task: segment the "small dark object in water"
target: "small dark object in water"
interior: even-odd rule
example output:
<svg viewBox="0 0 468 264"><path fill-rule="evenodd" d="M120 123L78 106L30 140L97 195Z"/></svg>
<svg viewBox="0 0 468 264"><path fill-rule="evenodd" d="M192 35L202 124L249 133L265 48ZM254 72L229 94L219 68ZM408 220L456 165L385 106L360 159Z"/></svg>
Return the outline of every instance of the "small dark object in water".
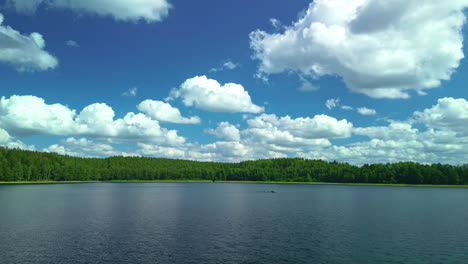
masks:
<svg viewBox="0 0 468 264"><path fill-rule="evenodd" d="M266 193L276 193L276 191L272 190L268 191L263 191Z"/></svg>

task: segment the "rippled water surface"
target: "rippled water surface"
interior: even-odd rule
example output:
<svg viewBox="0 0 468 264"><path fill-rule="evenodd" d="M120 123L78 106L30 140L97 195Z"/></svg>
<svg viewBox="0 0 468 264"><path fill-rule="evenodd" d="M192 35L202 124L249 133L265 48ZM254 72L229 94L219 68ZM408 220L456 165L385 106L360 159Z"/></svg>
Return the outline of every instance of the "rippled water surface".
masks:
<svg viewBox="0 0 468 264"><path fill-rule="evenodd" d="M363 186L263 184L185 183L98 183L94 184L68 184L0 186L0 263L217 263L446 263L468 263L468 189Z"/></svg>

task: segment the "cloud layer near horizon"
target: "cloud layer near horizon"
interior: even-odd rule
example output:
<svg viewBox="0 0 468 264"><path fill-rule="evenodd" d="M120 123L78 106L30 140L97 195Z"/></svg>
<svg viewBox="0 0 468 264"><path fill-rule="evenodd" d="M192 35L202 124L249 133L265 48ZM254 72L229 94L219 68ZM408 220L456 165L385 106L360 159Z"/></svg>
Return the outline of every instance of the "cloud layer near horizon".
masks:
<svg viewBox="0 0 468 264"><path fill-rule="evenodd" d="M155 118L164 119L157 114L135 113L130 112L119 118L111 107L103 103L90 104L78 112L62 104L48 104L41 98L33 96L12 96L0 98L0 145L35 150L34 146L24 144L21 139L36 135L65 137L59 142L42 150L77 156L94 156L101 157L117 155L149 156L188 159L207 161L236 161L265 158L296 156L314 159L336 160L360 165L366 163L381 163L403 161L414 161L426 163L439 162L463 164L468 153L468 131L464 125L468 120L468 101L449 97L440 99L432 107L415 112L405 120L390 121L384 126L354 127L352 123L345 119L340 120L328 115L316 115L312 117L302 117L278 116L274 114L262 114L246 119L243 129L226 121L204 132L215 137L211 143L201 144L178 135L178 131L162 127ZM355 137L368 138L346 144L336 144L335 139ZM121 144L131 144L137 147L127 152L120 149ZM174 121L189 120L177 115L173 115ZM142 102L161 102L146 100ZM425 128L417 128L421 124Z"/></svg>
<svg viewBox="0 0 468 264"><path fill-rule="evenodd" d="M48 104L41 98L33 96L13 96L9 98L2 97L0 100L0 127L7 131L10 136L17 137L26 137L38 135L77 136L86 136L92 138L105 139L111 142L152 142L162 144L177 144L185 142L184 138L177 135L177 131L173 130L168 130L160 127L159 122L141 113L127 113L124 117L116 119L114 110L109 106L103 103L95 103L87 106L78 113L74 110L67 107L61 104Z"/></svg>

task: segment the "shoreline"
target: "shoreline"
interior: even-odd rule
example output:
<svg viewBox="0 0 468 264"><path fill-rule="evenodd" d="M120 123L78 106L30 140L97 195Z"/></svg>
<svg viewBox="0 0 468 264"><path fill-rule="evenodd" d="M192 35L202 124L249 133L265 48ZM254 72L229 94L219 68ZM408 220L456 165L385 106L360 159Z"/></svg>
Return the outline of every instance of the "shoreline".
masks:
<svg viewBox="0 0 468 264"><path fill-rule="evenodd" d="M48 184L74 184L97 183L238 183L261 184L282 184L315 185L336 185L363 186L374 186L397 187L426 187L449 188L468 188L468 185L441 185L419 184L390 184L368 183L339 183L317 182L288 182L266 181L219 181L213 182L209 180L113 180L111 181L28 181L6 182L1 182L0 180L0 185L25 185Z"/></svg>

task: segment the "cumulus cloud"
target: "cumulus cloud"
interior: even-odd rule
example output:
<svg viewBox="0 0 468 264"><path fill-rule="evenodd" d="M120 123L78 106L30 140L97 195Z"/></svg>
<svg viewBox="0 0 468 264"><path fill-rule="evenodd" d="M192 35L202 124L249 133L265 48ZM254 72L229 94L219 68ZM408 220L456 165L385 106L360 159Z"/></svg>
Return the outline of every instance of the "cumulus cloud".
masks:
<svg viewBox="0 0 468 264"><path fill-rule="evenodd" d="M415 112L414 115L417 121L425 124L431 128L441 129L446 130L450 130L464 135L468 135L468 100L461 98L457 99L453 98L440 98L437 104L428 109L421 112Z"/></svg>
<svg viewBox="0 0 468 264"><path fill-rule="evenodd" d="M85 154L80 151L81 152L77 152L71 151L67 149L63 146L58 144L54 144L45 149L44 147L43 151L45 152L52 153L56 153L61 155L65 155L77 157L86 157L89 156Z"/></svg>
<svg viewBox="0 0 468 264"><path fill-rule="evenodd" d="M159 122L141 113L128 113L122 118L115 119L115 113L113 109L107 105L102 103L98 103L87 106L79 113L61 104L46 104L43 98L32 96L13 96L9 98L2 97L0 100L0 127L6 131L12 136L17 137L24 137L38 135L81 136L104 139L113 142L151 142L160 144L175 145L181 144L185 142L185 138L178 136L177 131L165 129L160 127Z"/></svg>
<svg viewBox="0 0 468 264"><path fill-rule="evenodd" d="M381 163L405 161L412 161L424 163L438 163L465 164L468 153L468 136L465 132L466 114L465 108L467 104L466 99L442 98L432 107L419 112L415 112L410 118L404 121L397 121L391 120L387 126L354 127L348 122L344 120L339 121L331 117L318 115L312 118L302 118L278 117L274 115L263 115L247 120L248 128L241 131L240 143L245 146L249 146L248 157L252 152L254 156L262 152L272 152L286 156L296 156L313 159L335 160L360 165L367 163ZM333 145L330 140L339 137L345 138L354 135L369 139L342 145ZM422 124L426 129L414 127L415 122Z"/></svg>
<svg viewBox="0 0 468 264"><path fill-rule="evenodd" d="M376 110L367 108L368 107L359 107L361 108L357 108L357 112L362 115L366 115L368 116L375 115L377 114Z"/></svg>
<svg viewBox="0 0 468 264"><path fill-rule="evenodd" d="M199 155L195 158L190 158L192 157L189 152L183 149L179 148L169 147L165 147L151 144L139 143L138 144L139 148L136 152L140 153L145 156L156 157L161 158L184 159L193 160L191 159L198 160L210 160L210 157L199 158L201 157Z"/></svg>
<svg viewBox="0 0 468 264"><path fill-rule="evenodd" d="M104 16L113 16L116 20L131 21L145 20L147 22L151 22L160 21L167 16L171 6L167 0L81 0L77 1L63 0L7 0L7 3L12 7L21 12L33 12L41 5L48 8L55 8L70 9L76 12L83 13L89 13Z"/></svg>
<svg viewBox="0 0 468 264"><path fill-rule="evenodd" d="M187 80L181 85L179 89L173 89L171 93L171 98L181 98L185 106L195 107L204 110L211 112L225 112L234 113L239 112L260 113L264 111L264 108L253 104L249 94L242 85L233 83L228 83L221 85L217 80L209 79L205 76L197 76Z"/></svg>
<svg viewBox="0 0 468 264"><path fill-rule="evenodd" d="M0 100L0 127L8 131L10 135L24 137L35 135L61 135L71 133L75 128L75 124L73 119L77 112L61 104L46 104L43 98L32 96L12 96L9 98L2 97Z"/></svg>
<svg viewBox="0 0 468 264"><path fill-rule="evenodd" d="M0 128L0 145L3 145L11 141L11 138L7 131L4 130Z"/></svg>
<svg viewBox="0 0 468 264"><path fill-rule="evenodd" d="M354 134L363 136L367 136L374 139L395 140L397 139L410 141L415 139L415 136L418 132L418 130L412 127L410 123L406 122L390 121L390 124L387 126L383 126L363 127L355 128L353 132Z"/></svg>
<svg viewBox="0 0 468 264"><path fill-rule="evenodd" d="M201 150L202 154L203 152L208 153L213 153L218 155L224 158L235 158L240 159L238 158L246 159L247 155L251 150L246 146L238 142L228 141L229 142L219 141L214 143L201 146L200 152Z"/></svg>
<svg viewBox="0 0 468 264"><path fill-rule="evenodd" d="M131 112L126 114L123 118L114 119L115 114L112 108L103 103L97 103L85 107L76 118L76 123L79 127L80 134L87 136L106 139L111 142L151 142L159 144L176 145L181 144L185 142L185 138L178 136L176 130L169 130L160 127L159 122L141 113L136 114Z"/></svg>
<svg viewBox="0 0 468 264"><path fill-rule="evenodd" d="M35 146L31 145L24 144L24 143L18 140L14 140L14 138L10 136L8 132L1 128L0 129L0 146L4 146L10 148L14 148L26 150L35 150Z"/></svg>
<svg viewBox="0 0 468 264"><path fill-rule="evenodd" d="M396 162L401 161L415 161L425 163L439 163L464 164L468 155L468 135L465 124L468 120L468 103L466 99L442 98L432 107L415 112L404 121L393 121L381 126L357 127L345 119L341 120L325 115L293 118L289 116L280 117L273 114L264 114L247 118L247 127L242 130L227 122L220 122L216 128L204 131L217 136L220 140L206 144L192 143L177 135L177 131L160 127L159 122L142 113L127 113L121 118L116 118L114 110L104 103L91 104L78 112L60 104L47 104L44 99L32 96L14 96L0 99L0 145L16 148L35 150L34 146L27 145L16 138L38 135L51 135L64 136L68 138L43 150L69 155L88 157L100 157L120 155L163 157L207 161L224 161L231 162L254 159L288 157L297 156L314 159L336 160L355 164ZM116 144L136 144L136 149L126 152L118 150ZM353 138L352 143L336 144L338 138L349 138L353 135L360 136Z"/></svg>
<svg viewBox="0 0 468 264"><path fill-rule="evenodd" d="M270 128L275 127L280 130L288 132L295 136L312 139L323 138L343 138L350 137L352 132L353 124L349 122L345 119L341 120L337 120L336 118L325 115L317 115L312 118L308 117L303 118L303 117L293 119L289 116L281 117L279 118L275 115L262 114L262 115L247 121L250 128Z"/></svg>
<svg viewBox="0 0 468 264"><path fill-rule="evenodd" d="M325 104L328 109L330 110L334 108L339 106L340 100L340 98L330 98L332 99L328 99Z"/></svg>
<svg viewBox="0 0 468 264"><path fill-rule="evenodd" d="M208 161L228 161L231 159L224 158L216 152L216 149L202 150L202 145L194 144L186 144L182 146L174 147L167 147L155 145L151 144L139 143L137 153L146 156L162 158L183 159L187 160Z"/></svg>
<svg viewBox="0 0 468 264"><path fill-rule="evenodd" d="M47 148L43 149L43 151L48 152L57 153L63 155L67 155L81 157L97 157L122 156L129 156L129 154L127 153L115 150L113 146L108 144L96 142L85 138L78 138L71 137L64 140L62 140L61 144L56 144L52 145Z"/></svg>
<svg viewBox="0 0 468 264"><path fill-rule="evenodd" d="M58 60L51 54L44 50L46 45L43 37L40 33L34 32L27 35L23 34L12 28L3 24L4 18L2 14L0 14L0 62L6 63L12 66L19 71L43 71L55 68L58 64Z"/></svg>
<svg viewBox="0 0 468 264"><path fill-rule="evenodd" d="M19 140L14 140L16 141L11 141L3 145L9 148L16 149L20 149L24 150L35 151L36 149L34 145L30 145L26 144Z"/></svg>
<svg viewBox="0 0 468 264"><path fill-rule="evenodd" d="M269 150L277 152L286 153L293 153L302 150L308 150L312 148L316 148L322 146L327 146L331 145L328 139L323 138L315 139L306 138L295 136L289 131L282 130L277 127L266 127L264 128L249 128L242 131L242 135L245 137L244 140L248 145L258 149ZM254 145L259 144L256 146Z"/></svg>
<svg viewBox="0 0 468 264"><path fill-rule="evenodd" d="M240 132L238 128L228 122L221 122L216 129L209 129L205 130L206 133L214 135L218 138L223 139L229 141L239 141L240 139Z"/></svg>
<svg viewBox="0 0 468 264"><path fill-rule="evenodd" d="M252 32L250 36L254 57L260 61L259 72L263 76L292 70L315 78L327 75L336 75L341 76L346 85L352 90L376 98L408 98L410 89L422 93L426 89L438 87L443 80L449 80L452 74L458 67L464 55L462 50L463 44L462 28L465 22L464 8L468 7L468 2L464 0L443 1L433 0L424 1L412 0L387 1L383 0L318 0L312 2L303 16L296 22L281 33L269 33L259 30Z"/></svg>
<svg viewBox="0 0 468 264"><path fill-rule="evenodd" d="M461 164L466 163L466 155L468 155L468 137L458 137L454 132L446 131L436 131L432 129L425 131L421 131L408 125L407 130L390 125L389 127L379 127L374 130L371 126L365 129L372 134L377 131L384 131L384 136L379 136L376 138L371 138L367 141L363 141L350 144L343 146L333 146L305 153L300 153L299 156L315 159L336 160L360 165L368 163L383 163L405 161L411 161L425 163L438 163ZM392 131L395 127L398 131ZM401 133L405 132L409 134Z"/></svg>
<svg viewBox="0 0 468 264"><path fill-rule="evenodd" d="M241 144L251 147L251 152L258 156L261 153L269 153L270 156L286 156L290 155L295 156L297 152L304 151L310 151L332 145L329 139L338 138L343 138L351 136L352 129L353 125L345 120L338 121L334 118L323 115L317 115L312 118L308 117L304 118L279 117L272 115L263 114L263 115L247 120L248 128L241 131Z"/></svg>
<svg viewBox="0 0 468 264"><path fill-rule="evenodd" d="M344 161L359 165L367 163L383 163L405 161L412 161L424 163L435 163L466 164L466 157L468 153L468 134L466 129L468 104L465 99L441 98L438 103L430 108L415 112L407 121L390 121L387 126L358 127L353 129L353 134L368 137L368 141L361 141L341 146L335 145L308 152L297 153L298 155L307 158ZM415 122L422 124L425 129L414 127Z"/></svg>
<svg viewBox="0 0 468 264"><path fill-rule="evenodd" d="M331 117L318 115L312 118L299 118L293 119L288 116L284 117L278 117L275 115L267 115L263 115L247 120L248 128L240 131L237 127L227 122L222 122L218 124L217 128L204 130L206 133L214 135L222 140L207 144L187 143L175 148L166 148L149 144L140 144L141 149L137 152L143 155L149 155L159 157L167 157L202 160L226 161L231 162L254 159L287 157L289 155L294 155L300 151L310 151L323 148L331 145L329 138L338 138L350 136L352 131L352 124L344 120L339 121Z"/></svg>
<svg viewBox="0 0 468 264"><path fill-rule="evenodd" d="M139 143L137 153L145 156L182 159L204 161L236 162L246 160L264 158L272 158L287 157L283 154L274 152L273 151L257 152L251 147L235 141L219 141L205 145L195 144L187 144L177 147L165 147L149 144Z"/></svg>
<svg viewBox="0 0 468 264"><path fill-rule="evenodd" d="M285 117L264 115L248 120L248 128L241 131L239 140L221 141L203 145L188 143L175 148L161 147L148 144L139 144L142 148L137 152L143 155L150 155L160 157L172 157L199 160L226 161L230 162L253 159L287 157L296 156L313 159L335 160L360 165L368 163L381 163L405 161L412 161L424 163L440 163L461 164L466 163L466 157L468 153L468 136L457 133L457 128L448 126L441 129L432 128L430 123L423 123L426 129L413 127L414 121L410 119L405 121L391 121L385 126L376 126L351 128L353 134L369 139L342 145L333 145L329 140L337 133L322 134L323 138L305 138L303 134L297 132L293 135L298 126L289 125L290 121ZM301 123L299 118L289 119L296 123ZM225 124L220 127L228 127L230 124ZM326 123L320 126L327 127Z"/></svg>
<svg viewBox="0 0 468 264"><path fill-rule="evenodd" d="M157 120L161 122L175 123L180 124L198 124L201 122L199 117L197 116L187 118L182 116L178 108L173 107L169 104L161 101L149 100L145 100L137 106L138 110L146 114L152 118Z"/></svg>

